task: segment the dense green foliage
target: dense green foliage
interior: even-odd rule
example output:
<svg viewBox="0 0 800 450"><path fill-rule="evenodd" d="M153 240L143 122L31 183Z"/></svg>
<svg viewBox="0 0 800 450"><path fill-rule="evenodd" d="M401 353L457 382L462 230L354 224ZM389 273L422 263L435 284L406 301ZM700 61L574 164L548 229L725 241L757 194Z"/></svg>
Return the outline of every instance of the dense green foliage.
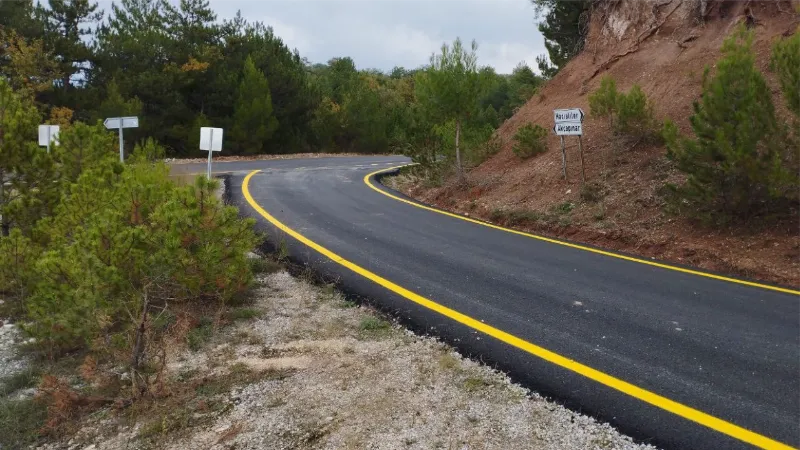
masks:
<svg viewBox="0 0 800 450"><path fill-rule="evenodd" d="M13 91L7 82L0 80L0 149L6 180L2 208L5 229L0 239L0 293L4 300L0 316L17 318L42 351L51 356L74 350L89 351L98 359L124 365L131 371L133 395L141 394L150 381L149 365L159 357L152 347L163 335L170 324L157 325L159 318L169 316L176 305L191 304L193 308L216 308L246 293L253 273L246 254L259 244L250 219L240 219L237 208L223 205L217 194L218 183L199 176L192 185L179 185L169 177L169 168L163 161L164 149L150 138L139 143L124 165L118 161L115 138L100 125L89 126L77 121L61 131L59 144L49 153L37 147L35 131L40 116L28 95Z"/></svg>
<svg viewBox="0 0 800 450"><path fill-rule="evenodd" d="M537 124L535 125L528 123L518 129L514 137L515 143L513 147L513 151L519 158L527 158L547 151L547 142L548 130Z"/></svg>
<svg viewBox="0 0 800 450"><path fill-rule="evenodd" d="M52 121L92 123L107 117L140 115L140 128L126 131L127 155L138 140L150 136L165 146L168 156L188 157L199 156L199 127L214 126L226 129L223 154L293 153L298 151L375 153L396 152L431 155L445 150L441 131L451 119L466 139L460 146L468 152L486 142L488 128L494 129L530 98L542 80L523 63L508 76L478 66L476 56L457 41L431 60L431 66L408 70L398 66L389 73L357 69L354 61L347 57L333 58L325 64L311 64L290 48L265 24L249 22L240 16L220 21L206 0L116 0L104 17L91 0L48 0L45 6L22 0L0 5L0 74L14 89L26 91L35 101L41 114ZM441 81L460 73L465 83L448 84ZM457 156L454 143L442 156ZM438 98L448 99L446 104L431 101ZM438 148L434 153L419 148Z"/></svg>
<svg viewBox="0 0 800 450"><path fill-rule="evenodd" d="M551 77L571 59L583 49L588 31L592 0L531 0L536 10L537 16L544 16L538 27L544 38L549 60L543 57L537 58L538 67L544 76Z"/></svg>
<svg viewBox="0 0 800 450"><path fill-rule="evenodd" d="M749 217L768 210L774 203L783 204L787 201L797 201L798 183L797 147L788 143L787 130L779 124L772 100L772 95L764 77L756 67L752 46L752 33L740 27L722 46L724 56L717 62L715 73L707 68L704 77L702 99L694 104L695 114L690 118L695 138L682 138L673 122L665 124L664 135L668 145L670 157L689 178L683 186L671 186L678 199L678 207L700 217L720 221Z"/></svg>

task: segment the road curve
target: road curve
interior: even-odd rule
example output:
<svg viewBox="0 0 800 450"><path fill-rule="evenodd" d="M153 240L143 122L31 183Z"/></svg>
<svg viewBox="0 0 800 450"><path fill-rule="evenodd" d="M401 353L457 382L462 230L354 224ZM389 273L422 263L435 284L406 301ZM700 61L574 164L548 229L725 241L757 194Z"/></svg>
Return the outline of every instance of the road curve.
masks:
<svg viewBox="0 0 800 450"><path fill-rule="evenodd" d="M336 279L349 291L369 298L417 329L435 334L468 353L498 366L525 385L612 424L640 440L668 448L796 448L800 443L800 297L791 289L773 290L685 273L514 234L427 210L392 198L365 184L364 175L407 161L397 157L361 157L226 163L217 163L214 170L232 173L230 191L244 214L256 217L274 242L285 241L293 257Z"/></svg>

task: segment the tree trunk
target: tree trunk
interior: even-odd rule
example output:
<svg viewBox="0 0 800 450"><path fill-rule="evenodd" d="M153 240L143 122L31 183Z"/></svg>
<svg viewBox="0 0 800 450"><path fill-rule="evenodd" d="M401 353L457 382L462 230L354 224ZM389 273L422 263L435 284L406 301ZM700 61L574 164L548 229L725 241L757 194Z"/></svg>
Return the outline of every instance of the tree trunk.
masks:
<svg viewBox="0 0 800 450"><path fill-rule="evenodd" d="M0 170L0 218L1 230L2 236L9 236L9 226L6 214L5 213L6 200L5 195L5 174L3 170Z"/></svg>
<svg viewBox="0 0 800 450"><path fill-rule="evenodd" d="M143 395L147 388L147 379L140 374L141 363L143 359L146 345L146 330L147 314L149 306L149 299L145 290L140 320L135 335L135 341L131 358L131 381L135 392L139 395Z"/></svg>
<svg viewBox="0 0 800 450"><path fill-rule="evenodd" d="M456 157L457 167L459 179L463 179L463 169L461 160L460 147L459 148L460 139L461 123L460 119L457 119L456 126L456 135L455 139L456 151Z"/></svg>

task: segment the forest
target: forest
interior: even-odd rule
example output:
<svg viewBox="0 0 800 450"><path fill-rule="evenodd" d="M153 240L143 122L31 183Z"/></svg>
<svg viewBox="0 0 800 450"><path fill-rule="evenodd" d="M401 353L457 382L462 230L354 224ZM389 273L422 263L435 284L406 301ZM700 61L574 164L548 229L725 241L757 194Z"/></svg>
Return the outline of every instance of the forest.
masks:
<svg viewBox="0 0 800 450"><path fill-rule="evenodd" d="M199 128L207 125L226 129L223 155L280 154L301 152L414 153L445 156L454 154L455 128L459 128L460 147L472 155L485 147L493 131L533 94L543 80L522 61L512 74L498 74L493 68L478 65L475 43L446 43L429 64L415 68L396 67L389 72L357 69L356 62L344 55L322 63L309 61L282 41L268 24L248 21L239 14L229 19L219 19L206 0L182 0L178 3L161 0L119 0L106 12L89 0L49 0L43 4L25 0L0 2L0 78L6 79L15 91L22 92L35 103L44 123L67 125L74 122L93 124L107 117L140 116L140 125L126 140L127 151L144 138L152 138L165 147L168 157L192 157L198 155Z"/></svg>

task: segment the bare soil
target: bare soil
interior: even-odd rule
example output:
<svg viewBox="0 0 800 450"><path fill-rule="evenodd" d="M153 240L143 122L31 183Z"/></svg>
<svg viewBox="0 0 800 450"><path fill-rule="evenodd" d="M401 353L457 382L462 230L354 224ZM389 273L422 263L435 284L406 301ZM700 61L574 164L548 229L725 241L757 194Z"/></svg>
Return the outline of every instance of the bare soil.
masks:
<svg viewBox="0 0 800 450"><path fill-rule="evenodd" d="M175 399L153 404L127 420L103 410L93 414L77 435L65 442L49 444L42 449L134 449L139 448L286 449L645 449L651 446L637 444L605 424L563 408L510 382L506 376L458 355L451 348L432 339L417 336L389 322L368 308L350 303L334 290L316 287L282 272L261 277L255 304L251 306L259 316L240 321L218 333L211 342L198 351L176 350L168 367ZM179 397L180 386L193 386L190 396Z"/></svg>
<svg viewBox="0 0 800 450"><path fill-rule="evenodd" d="M754 48L759 66L768 78L780 116L788 118L779 87L769 69L770 48L777 39L794 33L798 27L797 1L757 2L753 1L623 0L595 12L586 48L497 131L503 145L501 151L468 172L464 184L451 177L438 186L411 179L396 180L393 185L409 196L439 207L538 233L714 271L791 286L800 286L800 216L796 210L789 211L791 218L776 222L756 219L744 224L722 228L706 226L665 213L662 191L665 182L681 182L681 176L666 158L665 146L621 140L613 136L606 120L587 116L584 126L584 158L587 182L594 185L595 197L589 201L581 197L582 184L577 138L567 138L567 181L562 178L560 143L556 135L549 136L547 153L523 161L511 152L514 133L528 122L552 129L554 108L581 107L589 114L588 95L598 88L603 75L615 77L619 90L626 91L634 84L639 84L654 104L657 119L673 119L684 133L689 133L693 102L701 97L703 71L720 57L720 45L738 23L749 22L755 31ZM545 220L508 220L508 216L527 212L529 216L550 216ZM552 215L553 210L571 209L568 213ZM705 13L698 12L701 3L706 3Z"/></svg>

